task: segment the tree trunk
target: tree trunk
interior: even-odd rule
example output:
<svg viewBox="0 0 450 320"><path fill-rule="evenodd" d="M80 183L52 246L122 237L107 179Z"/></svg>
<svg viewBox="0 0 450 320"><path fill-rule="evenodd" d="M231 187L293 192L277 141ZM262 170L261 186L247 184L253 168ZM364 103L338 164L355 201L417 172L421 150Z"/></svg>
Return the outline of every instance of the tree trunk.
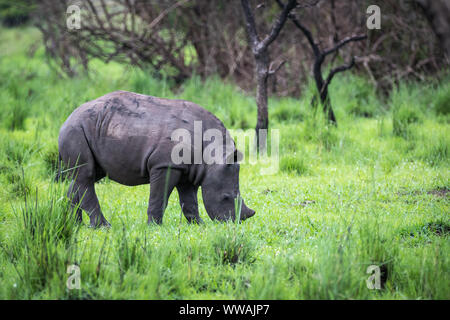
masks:
<svg viewBox="0 0 450 320"><path fill-rule="evenodd" d="M259 152L266 152L267 141L262 141L260 146L260 130L263 129L268 130L268 90L267 86L269 73L272 73L269 63L270 63L268 48L278 36L286 21L290 12L297 6L296 0L290 0L286 6L281 5L283 9L273 25L268 35L266 35L261 41L256 30L256 24L250 4L248 0L241 0L244 16L246 23L246 28L248 36L248 40L255 60L255 69L257 84L257 88L256 99L258 115L257 114L256 136L257 148Z"/></svg>
<svg viewBox="0 0 450 320"><path fill-rule="evenodd" d="M257 105L257 122L255 130L256 130L257 147L260 152L265 152L267 145L267 141L261 141L260 145L260 139L259 130L263 129L267 130L269 122L268 113L268 83L269 61L270 61L269 56L267 50L262 50L262 52L255 57L255 63L257 83L256 101Z"/></svg>
<svg viewBox="0 0 450 320"><path fill-rule="evenodd" d="M337 125L337 120L333 111L328 94L328 84L324 80L322 75L321 66L323 62L324 58L323 57L319 57L314 64L313 70L315 82L319 97L323 108L323 112L324 112L327 118L328 122L334 125ZM317 102L317 98L312 101Z"/></svg>
<svg viewBox="0 0 450 320"><path fill-rule="evenodd" d="M337 120L334 113L328 94L328 86L324 87L326 88L322 88L321 101L325 115L327 116L328 122L332 124L333 125L337 126Z"/></svg>

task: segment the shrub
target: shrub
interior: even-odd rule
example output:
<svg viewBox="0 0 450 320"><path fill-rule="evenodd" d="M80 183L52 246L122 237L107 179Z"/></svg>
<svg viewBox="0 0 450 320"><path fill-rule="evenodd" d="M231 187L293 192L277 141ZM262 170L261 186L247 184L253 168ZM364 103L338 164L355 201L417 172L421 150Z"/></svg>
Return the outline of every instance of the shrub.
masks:
<svg viewBox="0 0 450 320"><path fill-rule="evenodd" d="M23 295L32 294L46 286L49 281L60 281L60 288L65 288L65 283L67 279L66 270L67 264L74 263L73 250L76 245L75 239L77 231L74 212L68 200L63 194L63 187L56 185L51 185L47 193L39 194L32 198L28 198L28 193L24 193L24 201L18 211L17 218L17 223L19 227L14 239L9 244L2 247L15 267L21 281L20 288Z"/></svg>
<svg viewBox="0 0 450 320"><path fill-rule="evenodd" d="M8 141L5 145L5 155L7 160L13 164L20 166L25 164L35 152L35 148L34 146L24 142L20 142L14 139Z"/></svg>
<svg viewBox="0 0 450 320"><path fill-rule="evenodd" d="M15 26L26 23L30 18L30 14L33 8L29 1L23 0L17 0L13 1L5 0L0 0L0 19L2 23L6 26L10 27Z"/></svg>
<svg viewBox="0 0 450 320"><path fill-rule="evenodd" d="M435 236L448 237L450 233L450 224L445 221L432 221L434 222L429 222L415 225L411 227L402 229L400 232L401 236L405 238L416 238L428 240L432 237Z"/></svg>
<svg viewBox="0 0 450 320"><path fill-rule="evenodd" d="M410 128L412 124L420 122L424 115L427 100L425 95L422 92L423 88L417 85L405 83L400 85L392 91L389 98L392 114L393 134L406 139L413 138L412 132Z"/></svg>
<svg viewBox="0 0 450 320"><path fill-rule="evenodd" d="M446 85L443 89L438 91L436 99L434 102L434 110L437 115L442 115L447 116L450 112L450 85Z"/></svg>
<svg viewBox="0 0 450 320"><path fill-rule="evenodd" d="M288 156L282 157L282 158L280 162L280 167L281 171L289 173L293 173L299 175L303 175L309 172L309 168L304 158L295 154L292 156Z"/></svg>
<svg viewBox="0 0 450 320"><path fill-rule="evenodd" d="M297 122L302 121L304 117L300 109L300 103L291 99L284 99L279 101L279 102L274 109L270 111L270 115L271 119L274 119L280 122L284 122L291 121Z"/></svg>
<svg viewBox="0 0 450 320"><path fill-rule="evenodd" d="M1 115L2 121L3 126L10 130L21 130L25 128L25 121L30 112L29 106L31 105L31 99L33 95L33 91L25 86L19 81L14 77L6 82L5 88L6 90L2 93L1 98L4 104L4 110Z"/></svg>
<svg viewBox="0 0 450 320"><path fill-rule="evenodd" d="M5 110L3 114L3 126L10 130L21 130L25 129L25 121L29 113L29 109L26 106L22 101L15 101L5 106Z"/></svg>
<svg viewBox="0 0 450 320"><path fill-rule="evenodd" d="M399 107L395 107L393 111L393 135L405 138L409 138L411 133L409 129L410 125L419 121L420 115L418 111L411 106L407 106L406 104L403 104Z"/></svg>
<svg viewBox="0 0 450 320"><path fill-rule="evenodd" d="M17 167L10 167L5 176L8 183L10 187L11 193L15 195L16 196L23 196L31 192L31 182L28 176L24 176L22 171L21 168Z"/></svg>
<svg viewBox="0 0 450 320"><path fill-rule="evenodd" d="M347 76L344 81L334 83L338 88L338 90L332 90L332 94L335 98L334 100L337 107L342 106L346 114L351 114L360 117L373 117L379 113L380 109L380 103L376 97L376 94L373 85L365 78L353 76Z"/></svg>
<svg viewBox="0 0 450 320"><path fill-rule="evenodd" d="M45 164L46 169L47 173L54 174L56 171L58 167L59 157L59 153L58 148L56 144L53 144L45 150L42 155L42 158Z"/></svg>

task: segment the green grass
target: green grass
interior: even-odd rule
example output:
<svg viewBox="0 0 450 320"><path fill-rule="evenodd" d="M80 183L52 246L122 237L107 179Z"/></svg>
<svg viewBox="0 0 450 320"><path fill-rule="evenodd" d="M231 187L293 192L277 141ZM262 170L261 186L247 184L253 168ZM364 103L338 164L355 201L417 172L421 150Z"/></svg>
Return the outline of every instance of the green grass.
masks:
<svg viewBox="0 0 450 320"><path fill-rule="evenodd" d="M203 82L195 76L177 89L164 80L154 80L146 72L115 64L92 63L93 74L72 79L60 78L47 66L42 46L33 45L40 37L34 28L0 29L0 180L0 299L385 299L450 299L449 224L449 155L450 133L447 108L449 82L422 84L404 84L383 102L377 98L367 81L352 75L343 76L333 82L329 92L340 124L337 128L324 125L320 114L316 115L309 108L311 85L302 99L286 98L270 98L271 127L280 130L280 170L274 175L261 175L257 165L241 165L241 193L248 206L256 210L255 216L241 224L212 222L207 216L200 197L200 213L205 225L189 225L181 215L176 191L171 195L162 226L147 226L146 215L149 186L126 187L105 179L96 185L103 212L113 227L108 230L87 228L87 215L83 226L75 228L65 194L68 182L53 183L59 128L68 115L80 104L114 90L129 90L162 97L189 99L214 112L230 128L251 128L255 125L256 109L253 97L242 92L232 84L213 78ZM378 265L385 276L382 290L370 290L366 287L367 269L371 265ZM81 290L66 289L67 265L79 264L81 272Z"/></svg>

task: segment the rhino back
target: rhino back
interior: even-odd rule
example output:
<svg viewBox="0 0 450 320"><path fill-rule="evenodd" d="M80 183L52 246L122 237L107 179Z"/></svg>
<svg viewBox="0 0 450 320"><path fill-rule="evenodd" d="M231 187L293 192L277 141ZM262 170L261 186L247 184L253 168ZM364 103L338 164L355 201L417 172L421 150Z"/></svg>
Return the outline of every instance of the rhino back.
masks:
<svg viewBox="0 0 450 320"><path fill-rule="evenodd" d="M209 128L214 128L226 132L222 122L211 113L190 101L165 99L123 91L116 91L84 104L73 112L62 127L60 137L64 138L64 131L71 131L66 128L80 127L83 131L93 155L98 163L110 178L124 184L132 185L148 183L148 172L151 167L173 165L171 161L171 150L176 142L171 140L171 135L174 130L183 128L193 133L193 121L202 121L203 131ZM181 169L186 169L186 165L179 165Z"/></svg>

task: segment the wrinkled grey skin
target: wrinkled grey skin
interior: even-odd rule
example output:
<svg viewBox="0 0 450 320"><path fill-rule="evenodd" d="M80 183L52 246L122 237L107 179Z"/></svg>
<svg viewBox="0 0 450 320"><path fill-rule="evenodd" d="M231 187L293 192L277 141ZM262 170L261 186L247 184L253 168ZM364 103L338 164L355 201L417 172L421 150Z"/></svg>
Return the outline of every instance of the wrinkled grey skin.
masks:
<svg viewBox="0 0 450 320"><path fill-rule="evenodd" d="M193 134L194 121L202 121L203 131L212 128L219 129L224 135L228 133L220 120L200 106L188 101L163 99L124 91L116 91L82 105L71 114L61 128L58 139L60 159L65 168L72 168L72 180L68 193L73 205L78 205L89 214L91 227L106 226L110 225L102 214L93 184L106 176L115 181L125 185L132 186L151 183L148 210L148 222L162 223L163 214L169 197L173 189L177 188L183 213L189 222L202 223L198 210L197 194L198 186L202 186L202 195L206 210L210 218L214 220L224 221L235 217L235 199L239 193L239 164L174 164L171 159L172 147L179 142L170 140L172 131L179 128L185 128ZM242 221L254 215L254 211L242 203L241 217ZM82 221L82 211L77 209L77 220ZM233 144L232 156L236 158L237 151ZM208 144L203 141L203 149ZM224 157L230 157L224 151Z"/></svg>

